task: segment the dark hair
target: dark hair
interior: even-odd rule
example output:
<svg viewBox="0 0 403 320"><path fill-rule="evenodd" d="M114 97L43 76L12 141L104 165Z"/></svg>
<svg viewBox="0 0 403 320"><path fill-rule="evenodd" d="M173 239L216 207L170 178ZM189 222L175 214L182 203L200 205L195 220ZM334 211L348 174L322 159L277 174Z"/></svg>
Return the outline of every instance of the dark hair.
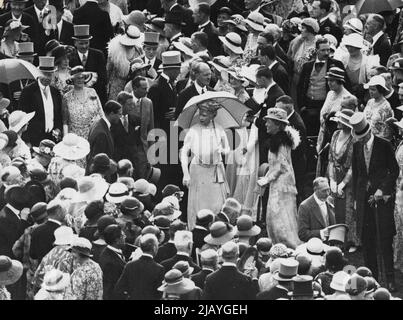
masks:
<svg viewBox="0 0 403 320"><path fill-rule="evenodd" d="M269 44L273 44L274 42L274 38L272 34L267 32L263 32L259 34L259 36L265 38L266 40Z"/></svg>
<svg viewBox="0 0 403 320"><path fill-rule="evenodd" d="M375 70L379 73L377 74L388 73L388 69L384 66L377 66L376 68L375 66Z"/></svg>
<svg viewBox="0 0 403 320"><path fill-rule="evenodd" d="M268 79L273 79L273 74L269 67L262 67L260 68L259 68L256 74L256 78L259 78L264 77Z"/></svg>
<svg viewBox="0 0 403 320"><path fill-rule="evenodd" d="M141 76L137 76L132 80L132 84L133 88L139 88L141 86L141 82L143 81L147 81L145 77Z"/></svg>
<svg viewBox="0 0 403 320"><path fill-rule="evenodd" d="M88 204L84 210L84 213L87 219L89 220L93 220L100 217L104 214L104 205L103 201L99 200L94 200Z"/></svg>
<svg viewBox="0 0 403 320"><path fill-rule="evenodd" d="M105 241L108 245L112 245L120 238L122 234L122 230L120 226L116 224L111 224L106 227L103 232L103 236Z"/></svg>
<svg viewBox="0 0 403 320"><path fill-rule="evenodd" d="M108 100L110 101L107 101L104 107L104 111L106 115L113 113L115 114L119 112L119 111L122 107L123 106L119 103L113 100Z"/></svg>
<svg viewBox="0 0 403 320"><path fill-rule="evenodd" d="M198 6L199 11L204 14L210 17L210 5L206 3L200 3Z"/></svg>
<svg viewBox="0 0 403 320"><path fill-rule="evenodd" d="M346 264L346 262L341 251L342 250L334 249L330 249L326 252L325 257L325 268L330 271L334 272L341 271L344 267Z"/></svg>
<svg viewBox="0 0 403 320"><path fill-rule="evenodd" d="M383 16L376 14L371 15L371 16L380 26L381 31L383 29L385 25L385 21L384 17L381 17Z"/></svg>
<svg viewBox="0 0 403 320"><path fill-rule="evenodd" d="M121 91L121 93L120 91L117 97L117 102L122 105L123 105L128 101L126 100L133 99L133 96L129 93L125 91Z"/></svg>
<svg viewBox="0 0 403 320"><path fill-rule="evenodd" d="M209 47L208 46L208 37L207 33L203 32L196 32L192 34L199 43L200 41L200 45L205 48Z"/></svg>
<svg viewBox="0 0 403 320"><path fill-rule="evenodd" d="M284 95L277 98L276 103L281 103L289 105L290 104L294 105L294 101L293 100L290 96L286 95Z"/></svg>
<svg viewBox="0 0 403 320"><path fill-rule="evenodd" d="M276 53L274 48L271 44L260 49L260 54L261 56L265 56L269 58L271 60L275 60L276 58Z"/></svg>
<svg viewBox="0 0 403 320"><path fill-rule="evenodd" d="M378 92L380 92L384 97L388 92L388 90L387 90L381 86L379 85L374 86L377 88Z"/></svg>
<svg viewBox="0 0 403 320"><path fill-rule="evenodd" d="M320 2L320 9L323 9L327 12L329 12L331 8L331 1L329 0L316 0Z"/></svg>
<svg viewBox="0 0 403 320"><path fill-rule="evenodd" d="M218 10L218 15L222 14L226 14L230 16L233 14L232 10L230 8L226 7L223 7Z"/></svg>
<svg viewBox="0 0 403 320"><path fill-rule="evenodd" d="M324 37L321 37L317 39L316 44L316 49L319 49L321 44L329 44L329 43L328 39Z"/></svg>
<svg viewBox="0 0 403 320"><path fill-rule="evenodd" d="M66 188L70 188L74 189L78 191L78 185L76 180L70 177L66 177L61 180L59 186L60 184L60 189L62 190Z"/></svg>

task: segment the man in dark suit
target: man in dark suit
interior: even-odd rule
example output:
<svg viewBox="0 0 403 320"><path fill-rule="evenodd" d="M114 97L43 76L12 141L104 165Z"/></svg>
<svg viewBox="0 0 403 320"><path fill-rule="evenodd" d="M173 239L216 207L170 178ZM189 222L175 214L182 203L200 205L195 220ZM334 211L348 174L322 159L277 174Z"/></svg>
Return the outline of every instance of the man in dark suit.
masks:
<svg viewBox="0 0 403 320"><path fill-rule="evenodd" d="M176 255L168 259L161 262L161 265L164 267L165 271L170 271L177 261L187 261L190 266L194 268L194 272L200 271L200 267L196 264L194 262L190 255L191 255L193 243L192 232L182 230L175 233L174 243L177 251Z"/></svg>
<svg viewBox="0 0 403 320"><path fill-rule="evenodd" d="M77 49L75 53L70 58L69 63L70 67L74 67L78 65L82 65L87 72L93 72L97 73L98 78L96 83L94 87L103 105L106 103L107 99L106 89L107 81L106 60L104 55L102 51L90 47L90 40L92 37L89 32L89 25L74 25L74 45Z"/></svg>
<svg viewBox="0 0 403 320"><path fill-rule="evenodd" d="M156 71L158 70L162 62L161 60L157 58L157 53L159 45L159 40L160 34L156 32L145 32L144 35L144 44L143 42L144 57L142 57L142 59L146 65L151 65L152 68Z"/></svg>
<svg viewBox="0 0 403 320"><path fill-rule="evenodd" d="M301 115L306 125L308 136L314 136L318 135L320 123L320 111L326 98L329 88L325 76L331 67L337 67L344 70L344 66L340 61L329 58L330 48L328 40L324 38L316 40L317 55L317 59L305 63L302 68L298 85L297 94L297 104ZM348 86L348 82L346 78L346 86Z"/></svg>
<svg viewBox="0 0 403 320"><path fill-rule="evenodd" d="M40 57L46 54L44 47L49 37L45 34L45 30L43 26L43 22L46 18L45 17L50 14L50 10L46 6L47 0L34 0L33 5L25 9L24 12L30 15L33 19L35 25L36 33L35 50Z"/></svg>
<svg viewBox="0 0 403 320"><path fill-rule="evenodd" d="M320 27L319 34L323 35L328 34L332 34L337 40L339 44L343 36L343 32L340 27L336 25L333 21L330 20L329 16L331 9L332 4L330 0L316 0L312 2L312 12L311 17L317 19Z"/></svg>
<svg viewBox="0 0 403 320"><path fill-rule="evenodd" d="M269 45L259 50L259 59L261 64L271 69L273 75L273 79L281 88L288 95L290 91L290 80L289 76L287 72L281 64L277 61L275 49L272 45Z"/></svg>
<svg viewBox="0 0 403 320"><path fill-rule="evenodd" d="M37 32L36 25L34 22L33 17L27 13L23 11L28 1L26 0L9 0L10 7L10 11L0 15L0 26L4 27L7 21L11 19L15 19L20 20L21 24L30 27L23 31L27 34L32 42L36 43L37 36Z"/></svg>
<svg viewBox="0 0 403 320"><path fill-rule="evenodd" d="M39 70L42 71L42 76L36 81L23 89L19 101L19 109L27 113L36 112L29 124L27 130L23 135L23 139L33 146L38 146L41 141L45 139L49 139L57 142L61 140L62 124L62 99L60 91L55 87L51 85L54 75L56 69L54 65L54 57L39 57Z"/></svg>
<svg viewBox="0 0 403 320"><path fill-rule="evenodd" d="M298 210L298 233L300 240L305 242L314 237L322 239L324 241L328 238L329 234L328 227L335 224L334 207L327 200L330 193L330 187L327 178L319 177L314 180L313 184L314 194L312 195L301 203Z"/></svg>
<svg viewBox="0 0 403 320"><path fill-rule="evenodd" d="M53 248L53 244L55 240L54 231L61 226L66 216L66 212L59 202L54 201L49 203L47 207L48 219L45 223L39 226L32 232L31 239L31 244L29 254L31 258L39 261L40 262L45 255Z"/></svg>
<svg viewBox="0 0 403 320"><path fill-rule="evenodd" d="M62 0L49 0L49 4L54 6L56 10L56 29L51 31L51 32L46 38L46 42L52 39L59 41L62 45L69 45L74 46L73 39L74 33L73 24L63 19L62 18L64 11L64 5Z"/></svg>
<svg viewBox="0 0 403 320"><path fill-rule="evenodd" d="M179 116L187 102L193 97L207 92L208 91L215 91L209 86L211 79L211 70L207 63L200 62L195 65L193 71L194 69L195 80L192 85L186 88L179 93L177 107L175 111L175 120Z"/></svg>
<svg viewBox="0 0 403 320"><path fill-rule="evenodd" d="M365 25L365 29L366 33L372 37L372 55L379 55L380 59L380 65L386 66L389 58L392 53L392 47L390 41L387 34L383 31L385 26L385 22L384 18L380 15L376 14L371 14L368 18Z"/></svg>
<svg viewBox="0 0 403 320"><path fill-rule="evenodd" d="M239 254L239 249L237 244L232 241L225 243L222 247L222 254L223 264L220 269L207 276L205 283L203 297L202 295L203 300L254 300L258 291L257 269L253 270L252 274L252 278L242 273L237 269L236 264Z"/></svg>
<svg viewBox="0 0 403 320"><path fill-rule="evenodd" d="M114 294L114 298L120 300L124 299L135 300L159 300L161 297L161 293L157 290L164 278L164 267L154 261L154 257L158 249L158 241L154 234L146 234L140 238L140 247L143 253L143 254L138 260L130 262L125 266L124 270L115 287Z"/></svg>
<svg viewBox="0 0 403 320"><path fill-rule="evenodd" d="M183 34L187 37L190 37L192 33L196 31L197 29L196 25L194 23L192 16L192 10L188 9L183 6L179 4L177 0L161 0L161 4L164 10L166 16L169 13L174 13L180 15L182 18L184 23L181 29Z"/></svg>
<svg viewBox="0 0 403 320"><path fill-rule="evenodd" d="M217 21L218 13L221 8L225 7L229 8L232 12L234 14L242 14L245 10L244 0L216 0L210 7L211 11L210 18L212 22L216 25L217 25Z"/></svg>
<svg viewBox="0 0 403 320"><path fill-rule="evenodd" d="M98 5L98 0L87 0L86 3L79 8L74 11L73 18L73 24L78 25L89 24L90 28L90 33L93 37L91 40L91 47L102 51L106 57L107 53L107 44L112 37L113 39L114 33L112 25L109 14L101 9Z"/></svg>
<svg viewBox="0 0 403 320"><path fill-rule="evenodd" d="M159 263L160 263L165 260L169 259L176 255L177 251L174 241L176 231L185 230L186 228L186 224L185 224L179 220L175 220L170 224L169 231L169 240L161 246L158 249L158 251L155 257L155 261Z"/></svg>
<svg viewBox="0 0 403 320"><path fill-rule="evenodd" d="M15 257L12 250L13 245L23 233L28 226L28 222L27 221L29 213L29 209L23 209L28 207L29 198L23 187L13 187L8 189L6 195L6 206L0 210L0 255L4 255L14 259Z"/></svg>
<svg viewBox="0 0 403 320"><path fill-rule="evenodd" d="M372 271L374 276L378 278L379 273L377 259L379 250L383 261L378 262L383 264L383 271L386 275L388 290L395 291L395 284L393 258L393 238L396 233L394 214L395 199L394 195L396 182L400 170L390 142L373 135L363 113L356 113L350 118L350 123L353 127L353 135L358 140L353 147L352 165L353 185L353 195L356 203L357 225L358 236L361 238L365 265Z"/></svg>
<svg viewBox="0 0 403 320"><path fill-rule="evenodd" d="M292 163L294 171L296 181L296 185L298 193L297 198L297 204L301 203L305 198L304 183L306 178L307 162L307 158L306 154L307 150L307 141L306 128L304 123L301 117L294 109L294 103L291 97L287 96L283 96L278 98L276 103L276 107L284 110L287 112L288 120L291 126L298 131L300 135L301 141L298 147L291 151Z"/></svg>
<svg viewBox="0 0 403 320"><path fill-rule="evenodd" d="M192 258L197 261L196 253L196 249L201 249L205 243L204 238L210 233L209 229L210 225L214 222L215 217L214 213L210 210L206 209L202 209L197 213L196 218L196 223L195 227L192 231L193 237L193 241Z"/></svg>
<svg viewBox="0 0 403 320"><path fill-rule="evenodd" d="M218 256L217 251L216 251L212 249L207 249L203 251L202 251L200 255L200 262L202 269L202 270L197 273L192 274L191 279L195 284L195 285L203 290L207 276L214 272L218 269Z"/></svg>
<svg viewBox="0 0 403 320"><path fill-rule="evenodd" d="M119 226L114 224L106 227L104 231L104 239L108 246L102 251L98 262L102 270L103 274L103 300L112 300L115 286L121 276L125 266L126 262L121 249L124 245L125 241L124 242L125 238L124 234Z"/></svg>
<svg viewBox="0 0 403 320"><path fill-rule="evenodd" d="M180 39L184 36L182 32L182 26L184 23L180 14L181 13L175 12L170 12L165 16L164 23L164 34L166 38L168 41L169 45L166 51L176 50L176 49L173 43L180 41Z"/></svg>
<svg viewBox="0 0 403 320"><path fill-rule="evenodd" d="M119 122L122 115L122 107L117 101L109 100L105 105L104 110L105 116L100 119L93 124L90 130L89 134L88 139L90 146L90 152L87 157L87 169L92 160L94 156L100 153L105 153L108 157L112 159L114 155L115 150L113 138L111 132L111 125Z"/></svg>
<svg viewBox="0 0 403 320"><path fill-rule="evenodd" d="M207 34L208 38L208 44L207 48L210 53L214 56L223 55L223 48L217 34L216 28L210 20L210 6L206 3L200 3L195 9L193 15L194 22L198 25L198 31L201 31Z"/></svg>

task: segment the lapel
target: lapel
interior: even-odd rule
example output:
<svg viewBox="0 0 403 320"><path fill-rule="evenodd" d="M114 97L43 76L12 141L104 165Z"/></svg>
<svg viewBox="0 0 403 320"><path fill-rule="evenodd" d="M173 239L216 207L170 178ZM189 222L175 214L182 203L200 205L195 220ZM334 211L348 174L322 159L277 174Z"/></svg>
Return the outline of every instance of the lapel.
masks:
<svg viewBox="0 0 403 320"><path fill-rule="evenodd" d="M374 139L371 151L369 163L369 167L367 169L368 174L372 171L375 160L373 158L375 157L376 153L377 152L374 152L377 147L378 143L377 139L374 135Z"/></svg>
<svg viewBox="0 0 403 320"><path fill-rule="evenodd" d="M41 92L39 91L41 90L37 81L35 85L36 87L34 91L33 90L33 94L34 98L38 101L38 107L36 111L40 114L40 116L44 117L44 105Z"/></svg>
<svg viewBox="0 0 403 320"><path fill-rule="evenodd" d="M313 212L315 217L323 228L324 226L325 228L326 224L323 218L321 210L315 199L313 195L312 194L311 202L312 212Z"/></svg>
<svg viewBox="0 0 403 320"><path fill-rule="evenodd" d="M100 120L101 122L102 127L103 125L103 129L107 134L107 138L108 136L109 143L113 150L114 146L113 139L112 139L110 130L104 119L101 118Z"/></svg>

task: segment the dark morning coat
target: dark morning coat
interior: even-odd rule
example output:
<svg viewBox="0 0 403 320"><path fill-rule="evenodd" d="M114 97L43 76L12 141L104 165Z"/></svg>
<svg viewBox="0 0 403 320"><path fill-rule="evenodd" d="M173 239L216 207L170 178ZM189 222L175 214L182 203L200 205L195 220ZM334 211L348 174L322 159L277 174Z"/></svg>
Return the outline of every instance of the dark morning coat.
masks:
<svg viewBox="0 0 403 320"><path fill-rule="evenodd" d="M155 259L156 262L160 263L165 260L169 259L176 255L177 251L177 250L174 243L172 242L167 242L158 248L158 251L154 259Z"/></svg>
<svg viewBox="0 0 403 320"><path fill-rule="evenodd" d="M307 155L306 157L307 149L307 137L306 128L304 123L300 115L295 110L289 119L288 119L291 126L295 128L299 133L301 138L301 142L296 149L291 151L292 162L295 175L296 179L302 177L306 174L307 162Z"/></svg>
<svg viewBox="0 0 403 320"><path fill-rule="evenodd" d="M178 253L176 255L168 259L161 262L161 264L165 269L167 271L171 270L175 264L179 261L187 261L192 268L193 266L195 273L201 270L201 268L196 264L194 262L192 258L188 256Z"/></svg>
<svg viewBox="0 0 403 320"><path fill-rule="evenodd" d="M34 5L32 5L24 10L24 12L30 15L33 19L36 31L36 33L35 52L40 56L45 55L45 51L44 47L46 43L48 37L46 36L44 27L43 26L42 22L39 21L35 10Z"/></svg>
<svg viewBox="0 0 403 320"><path fill-rule="evenodd" d="M34 44L36 47L37 45L37 40L36 42L38 32L37 29L36 25L32 16L25 12L22 13L21 21L22 25L28 26L30 27L26 29L22 32L26 33ZM12 19L12 15L10 11L1 15L0 16L0 26L4 27L7 21L11 19Z"/></svg>
<svg viewBox="0 0 403 320"><path fill-rule="evenodd" d="M328 18L321 22L319 24L320 27L319 34L323 35L328 34L330 34L333 35L337 40L339 44L343 36L343 30Z"/></svg>
<svg viewBox="0 0 403 320"><path fill-rule="evenodd" d="M207 49L212 56L216 56L224 54L223 53L223 48L222 43L219 39L214 26L211 21L205 26L199 29L199 31L201 31L207 34L208 38L208 44Z"/></svg>
<svg viewBox="0 0 403 320"><path fill-rule="evenodd" d="M71 38L74 36L74 29L73 24L65 20L62 20L62 24L60 36L59 38L59 32L56 32L56 30L52 30L51 34L46 38L46 41L49 41L50 39L54 39L65 45L69 45L73 46L75 41Z"/></svg>
<svg viewBox="0 0 403 320"><path fill-rule="evenodd" d="M89 166L93 158L96 154L103 153L107 154L109 158L113 159L115 150L113 138L110 130L105 120L101 118L93 124L90 130L89 134L88 139L90 146L90 152L87 157L87 166Z"/></svg>
<svg viewBox="0 0 403 320"><path fill-rule="evenodd" d="M36 260L41 261L44 256L53 248L53 244L55 240L54 231L61 226L53 221L48 221L38 226L32 233L31 238L31 244L29 253L31 258Z"/></svg>
<svg viewBox="0 0 403 320"><path fill-rule="evenodd" d="M273 74L273 79L281 88L287 96L290 92L290 78L285 68L277 61L275 65L272 66L271 70Z"/></svg>
<svg viewBox="0 0 403 320"><path fill-rule="evenodd" d="M380 64L384 66L386 66L389 58L391 56L392 52L392 47L389 39L387 34L385 32L377 41L377 42L373 44L373 54L375 55L379 55L380 59Z"/></svg>
<svg viewBox="0 0 403 320"><path fill-rule="evenodd" d="M177 4L170 8L170 12L173 13L179 13L182 17L183 21L185 25L182 28L182 32L186 37L190 37L193 33L197 31L197 27L194 22L193 17L193 13L191 9L186 8L179 4Z"/></svg>
<svg viewBox="0 0 403 320"><path fill-rule="evenodd" d="M205 281L208 275L209 275L214 272L211 270L203 269L197 273L195 273L191 275L191 279L195 284L195 285L203 290L205 285Z"/></svg>

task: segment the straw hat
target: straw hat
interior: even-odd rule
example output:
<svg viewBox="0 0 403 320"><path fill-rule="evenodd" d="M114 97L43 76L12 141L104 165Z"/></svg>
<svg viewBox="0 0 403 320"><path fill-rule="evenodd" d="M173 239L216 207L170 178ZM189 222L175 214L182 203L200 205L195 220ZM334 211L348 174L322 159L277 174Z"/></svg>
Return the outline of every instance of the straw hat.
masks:
<svg viewBox="0 0 403 320"><path fill-rule="evenodd" d="M270 119L274 120L287 124L289 124L289 122L287 118L287 114L285 110L278 108L271 108L267 110L267 115L263 117L265 118L263 119Z"/></svg>
<svg viewBox="0 0 403 320"><path fill-rule="evenodd" d="M133 25L129 25L126 30L124 35L120 38L120 44L124 46L127 46L131 47L136 46L140 47L141 46L143 42L143 38L139 28Z"/></svg>
<svg viewBox="0 0 403 320"><path fill-rule="evenodd" d="M32 57L37 55L34 50L34 43L32 42L24 42L22 43L17 43L18 49L17 57Z"/></svg>
<svg viewBox="0 0 403 320"><path fill-rule="evenodd" d="M357 139L360 139L366 136L370 131L371 130L370 125L367 121L363 112L356 112L350 119L350 124L353 128L352 132L352 136Z"/></svg>
<svg viewBox="0 0 403 320"><path fill-rule="evenodd" d="M147 46L154 46L154 47L159 45L160 34L156 32L145 32L144 35L144 40L143 44Z"/></svg>
<svg viewBox="0 0 403 320"><path fill-rule="evenodd" d="M149 219L152 220L156 217L162 215L167 217L172 221L176 220L177 219L182 215L181 211L175 209L173 205L171 203L162 201L164 202L162 202L156 205L152 213L153 213L153 217Z"/></svg>
<svg viewBox="0 0 403 320"><path fill-rule="evenodd" d="M232 32L228 33L224 36L219 36L220 41L233 52L236 54L243 54L242 43L241 37L236 33L235 32Z"/></svg>
<svg viewBox="0 0 403 320"><path fill-rule="evenodd" d="M207 244L214 245L221 245L233 239L235 234L235 230L234 229L229 223L225 223L221 221L218 221L213 223L210 227L210 234L207 235L204 239L204 240Z"/></svg>
<svg viewBox="0 0 403 320"><path fill-rule="evenodd" d="M19 20L13 19L9 19L5 24L4 28L4 32L3 36L7 34L8 32L17 30L22 31L30 27L22 24Z"/></svg>
<svg viewBox="0 0 403 320"><path fill-rule="evenodd" d="M274 274L273 278L278 281L286 281L291 282L293 277L297 276L299 262L297 260L290 258L281 261L279 271Z"/></svg>
<svg viewBox="0 0 403 320"><path fill-rule="evenodd" d="M55 240L53 244L56 246L65 245L71 245L73 241L77 236L78 235L74 234L73 229L69 227L65 226L61 226L54 231Z"/></svg>
<svg viewBox="0 0 403 320"><path fill-rule="evenodd" d="M82 159L87 156L90 150L89 142L85 139L73 133L69 133L63 137L63 140L54 146L53 151L55 155L67 160L77 160Z"/></svg>
<svg viewBox="0 0 403 320"><path fill-rule="evenodd" d="M78 180L78 186L79 192L75 198L76 202L82 202L80 201L90 202L94 200L99 200L103 198L107 191L109 187L108 183L103 180L88 176L85 176Z"/></svg>
<svg viewBox="0 0 403 320"><path fill-rule="evenodd" d="M325 77L326 79L333 80L338 80L343 82L344 84L345 82L345 71L337 67L331 67L327 73Z"/></svg>
<svg viewBox="0 0 403 320"><path fill-rule="evenodd" d="M133 192L143 195L147 195L152 193L150 191L151 185L147 180L143 179L139 179L135 181L133 185Z"/></svg>
<svg viewBox="0 0 403 320"><path fill-rule="evenodd" d="M357 18L352 18L347 21L346 22L343 26L344 29L348 29L358 34L362 34L363 30L363 24L361 20Z"/></svg>
<svg viewBox="0 0 403 320"><path fill-rule="evenodd" d="M248 16L244 21L247 24L253 29L256 31L261 32L265 31L264 30L264 17L261 13L255 12L251 12Z"/></svg>
<svg viewBox="0 0 403 320"><path fill-rule="evenodd" d="M227 80L227 82L229 82L229 78L228 75L237 80L242 81L242 86L245 87L249 86L249 81L242 75L241 70L240 68L230 67L229 69L221 71L221 75L223 79Z"/></svg>
<svg viewBox="0 0 403 320"><path fill-rule="evenodd" d="M231 16L231 19L223 21L223 23L228 24L230 24L234 26L240 30L244 32L246 32L248 31L244 24L245 24L245 19L243 16L239 14L236 14Z"/></svg>
<svg viewBox="0 0 403 320"><path fill-rule="evenodd" d="M367 89L372 86L380 86L386 90L387 91L389 91L386 85L386 83L385 78L380 75L374 75L367 84L364 84L364 88Z"/></svg>
<svg viewBox="0 0 403 320"><path fill-rule="evenodd" d="M70 284L70 275L61 271L58 269L52 269L45 274L42 286L43 289L49 292L54 292L61 291L68 287Z"/></svg>
<svg viewBox="0 0 403 320"><path fill-rule="evenodd" d="M187 278L184 278L182 272L177 269L172 269L165 274L163 284L157 289L168 294L175 294L180 295L188 293L194 289L195 285L193 281Z"/></svg>
<svg viewBox="0 0 403 320"><path fill-rule="evenodd" d="M88 40L92 39L92 35L91 37L89 30L90 30L90 25L74 25L74 36L72 36L72 39L77 40Z"/></svg>
<svg viewBox="0 0 403 320"><path fill-rule="evenodd" d="M18 133L26 124L28 124L31 119L35 116L35 112L28 113L28 114L22 111L18 110L16 110L11 113L8 120L9 120L9 130L11 130Z"/></svg>
<svg viewBox="0 0 403 320"><path fill-rule="evenodd" d="M252 237L257 235L261 233L261 228L258 226L253 224L253 222L252 218L248 215L241 215L237 220L237 222L235 228L234 227L236 234L240 237Z"/></svg>
<svg viewBox="0 0 403 320"><path fill-rule="evenodd" d="M107 201L113 203L118 204L123 202L129 195L129 191L126 185L122 183L116 182L112 184L111 184L109 188L108 192L105 197Z"/></svg>
<svg viewBox="0 0 403 320"><path fill-rule="evenodd" d="M83 66L81 65L79 65L72 68L71 69L69 75L70 75L66 80L66 84L69 85L73 85L73 79L81 75L84 75L85 79L85 83L87 83L91 81L93 74L90 72L85 72L85 70Z"/></svg>
<svg viewBox="0 0 403 320"><path fill-rule="evenodd" d="M13 284L18 281L21 276L23 272L23 267L21 263L17 260L13 260L8 257L4 255L0 255L0 285L5 286L7 286Z"/></svg>
<svg viewBox="0 0 403 320"><path fill-rule="evenodd" d="M337 122L339 122L346 126L350 128L352 128L350 121L351 117L354 115L354 111L347 109L346 109L336 112L335 117L331 117L330 120Z"/></svg>
<svg viewBox="0 0 403 320"><path fill-rule="evenodd" d="M167 52L163 52L161 56L162 60L162 69L175 68L180 68L181 66L181 53L178 51L165 51Z"/></svg>

